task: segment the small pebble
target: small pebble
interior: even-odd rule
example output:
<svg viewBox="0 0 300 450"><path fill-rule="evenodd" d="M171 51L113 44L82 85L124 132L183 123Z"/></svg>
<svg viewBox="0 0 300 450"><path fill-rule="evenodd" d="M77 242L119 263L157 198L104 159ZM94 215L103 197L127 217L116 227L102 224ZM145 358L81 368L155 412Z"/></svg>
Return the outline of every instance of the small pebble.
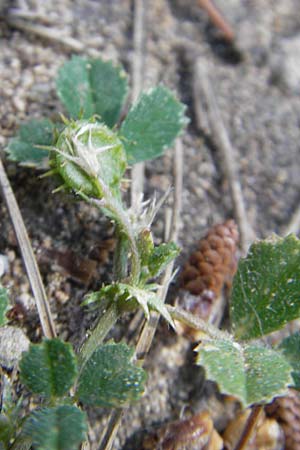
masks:
<svg viewBox="0 0 300 450"><path fill-rule="evenodd" d="M5 255L0 254L0 278L6 273L8 272L9 266L9 261L7 256Z"/></svg>
<svg viewBox="0 0 300 450"><path fill-rule="evenodd" d="M29 340L23 331L19 328L11 326L5 326L0 328L0 364L4 369L10 370L14 368L17 364L20 359L23 352L28 350L30 344Z"/></svg>

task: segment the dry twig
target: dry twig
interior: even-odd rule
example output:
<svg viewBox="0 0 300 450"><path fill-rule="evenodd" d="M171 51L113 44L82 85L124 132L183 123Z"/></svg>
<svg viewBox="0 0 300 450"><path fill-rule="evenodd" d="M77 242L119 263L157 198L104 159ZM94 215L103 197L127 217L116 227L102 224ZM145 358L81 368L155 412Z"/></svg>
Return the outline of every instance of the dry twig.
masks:
<svg viewBox="0 0 300 450"><path fill-rule="evenodd" d="M210 18L210 19L215 26L221 31L225 39L229 42L233 42L235 35L234 37L234 32L231 26L216 7L215 6L211 0L198 0L199 5L206 11Z"/></svg>
<svg viewBox="0 0 300 450"><path fill-rule="evenodd" d="M249 224L247 218L246 210L242 191L238 176L238 173L235 161L234 150L231 143L226 129L220 113L212 86L210 82L207 67L205 67L203 60L197 59L194 68L194 92L196 104L196 113L198 126L202 128L201 118L203 117L203 112L199 104L204 101L207 112L209 127L211 131L212 138L216 143L222 159L225 173L229 182L236 222L238 223L240 234L240 243L243 253L247 252L248 247L254 236L254 233ZM198 112L200 107L201 113Z"/></svg>
<svg viewBox="0 0 300 450"><path fill-rule="evenodd" d="M10 8L8 12L9 17L14 20L19 19L28 21L29 20L33 21L37 21L46 25L53 25L54 21L54 19L41 13L37 11L32 11L28 9L16 8Z"/></svg>
<svg viewBox="0 0 300 450"><path fill-rule="evenodd" d="M41 277L38 267L30 242L20 210L5 171L5 170L0 157L0 183L4 200L5 200L16 235L30 284L34 295L41 324L44 335L48 338L54 338L56 335L54 324Z"/></svg>
<svg viewBox="0 0 300 450"><path fill-rule="evenodd" d="M234 449L235 450L246 450L248 445L247 445L254 432L258 422L258 420L263 410L263 406L261 405L254 405L252 408L244 429L240 438Z"/></svg>
<svg viewBox="0 0 300 450"><path fill-rule="evenodd" d="M286 227L284 231L284 235L288 235L292 233L298 234L300 229L300 205L295 211L291 218L290 222L289 223Z"/></svg>
<svg viewBox="0 0 300 450"><path fill-rule="evenodd" d="M12 16L8 16L8 22L11 27L27 32L48 40L54 43L57 43L62 45L72 52L80 53L88 50L83 43L76 39L62 34L62 31L53 27L49 27L25 21L26 20L17 19Z"/></svg>
<svg viewBox="0 0 300 450"><path fill-rule="evenodd" d="M137 101L143 86L143 68L145 40L144 34L146 18L146 0L135 0L134 5L134 31L133 35L134 47L134 52L132 72L133 83L132 84L132 98L133 102ZM144 162L133 165L131 176L132 180L131 189L131 205L136 209L140 204L139 199L142 192L143 192L144 178Z"/></svg>

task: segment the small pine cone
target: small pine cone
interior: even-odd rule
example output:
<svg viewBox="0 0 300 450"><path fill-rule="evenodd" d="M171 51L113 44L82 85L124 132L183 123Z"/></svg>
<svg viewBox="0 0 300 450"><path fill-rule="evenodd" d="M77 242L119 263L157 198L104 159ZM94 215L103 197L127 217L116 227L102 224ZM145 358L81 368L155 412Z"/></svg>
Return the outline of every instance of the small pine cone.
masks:
<svg viewBox="0 0 300 450"><path fill-rule="evenodd" d="M268 415L277 419L278 422L281 426L284 432L285 438L285 450L300 450L300 393L294 389L290 389L288 395L284 397L279 397L274 400L266 409Z"/></svg>
<svg viewBox="0 0 300 450"><path fill-rule="evenodd" d="M203 238L199 241L196 251L192 253L181 274L181 289L179 297L178 305L187 311L205 320L209 320L214 301L220 297L223 287L230 289L233 277L237 268L237 245L239 238L237 226L233 220L227 220L225 223L213 226ZM194 340L198 340L198 335L185 327L183 332L188 335Z"/></svg>
<svg viewBox="0 0 300 450"><path fill-rule="evenodd" d="M225 223L216 225L212 227L204 238L202 238L198 244L197 249L190 257L184 268L181 276L182 282L182 288L194 295L201 295L205 291L212 291L216 297L218 297L224 284L230 288L232 279L237 267L237 245L239 238L238 228L233 220L227 220Z"/></svg>
<svg viewBox="0 0 300 450"><path fill-rule="evenodd" d="M142 450L151 450L155 449L164 450L221 450L223 447L223 441L213 426L213 422L209 414L205 411L191 417L166 424L161 427L151 434L145 437L143 443Z"/></svg>

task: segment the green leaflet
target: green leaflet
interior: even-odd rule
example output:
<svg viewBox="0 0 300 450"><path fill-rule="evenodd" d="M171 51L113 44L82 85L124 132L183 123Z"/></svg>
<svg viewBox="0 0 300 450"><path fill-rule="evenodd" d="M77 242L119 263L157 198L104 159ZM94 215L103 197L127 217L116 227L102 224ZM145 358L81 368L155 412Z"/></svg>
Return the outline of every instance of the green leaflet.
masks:
<svg viewBox="0 0 300 450"><path fill-rule="evenodd" d="M13 433L13 427L11 422L8 418L8 417L3 414L0 414L0 450L1 448L1 444L3 444L3 449L8 448L8 445L10 440Z"/></svg>
<svg viewBox="0 0 300 450"><path fill-rule="evenodd" d="M9 307L9 300L7 291L8 290L3 287L2 287L0 283L0 326L5 325L6 321L7 323L6 312L8 311Z"/></svg>
<svg viewBox="0 0 300 450"><path fill-rule="evenodd" d="M120 129L120 135L123 140L126 151L129 164L134 164L138 162L153 159L162 155L166 148L171 147L175 139L182 131L188 121L184 114L185 110L185 106L179 102L171 92L163 86L159 86L146 93L142 94L137 102L130 110Z"/></svg>
<svg viewBox="0 0 300 450"><path fill-rule="evenodd" d="M58 96L66 108L72 118L76 119L80 118L87 119L95 115L99 116L100 120L110 127L114 126L118 120L127 94L128 86L127 77L123 69L119 66L115 65L110 61L104 61L100 59L88 59L77 56L73 56L71 60L65 63L59 70L56 82Z"/></svg>
<svg viewBox="0 0 300 450"><path fill-rule="evenodd" d="M122 343L108 343L99 347L92 355L85 365L80 375L76 394L81 402L87 405L107 407L119 407L130 402L138 399L144 391L144 385L146 378L146 372L132 363L132 357L135 350Z"/></svg>
<svg viewBox="0 0 300 450"><path fill-rule="evenodd" d="M151 277L155 277L159 276L169 263L179 255L180 251L179 247L173 242L167 242L169 243L164 243L154 247L152 252L149 257L148 262L148 266Z"/></svg>
<svg viewBox="0 0 300 450"><path fill-rule="evenodd" d="M243 340L252 339L282 328L288 322L300 316L300 246L299 241L293 234L284 238L273 236L272 238L257 242L252 245L246 258L241 259L238 266L238 270L234 278L231 298L230 311L232 326L236 338Z"/></svg>
<svg viewBox="0 0 300 450"><path fill-rule="evenodd" d="M44 408L33 412L23 427L22 434L31 438L35 450L72 450L77 449L80 443L85 439L87 430L86 419L86 415L74 406L63 405L52 408Z"/></svg>
<svg viewBox="0 0 300 450"><path fill-rule="evenodd" d="M287 392L292 380L291 375L291 367L280 353L274 350L258 345L241 345L230 340L208 340L204 339L195 350L198 353L196 361L197 365L203 365L207 374L207 378L216 382L222 392L236 396L245 407L255 403L265 403L269 402L276 396L283 395Z"/></svg>
<svg viewBox="0 0 300 450"><path fill-rule="evenodd" d="M289 336L282 341L278 348L282 351L283 354L293 369L292 374L293 379L294 383L294 387L299 390L300 388L300 333L298 332L290 336Z"/></svg>
<svg viewBox="0 0 300 450"><path fill-rule="evenodd" d="M75 355L71 345L56 338L57 339L46 339L40 344L31 344L29 351L23 354L20 364L20 374L22 382L33 392L48 398L55 397L60 397L66 395L73 384L77 373L77 363Z"/></svg>
<svg viewBox="0 0 300 450"><path fill-rule="evenodd" d="M17 137L11 139L6 150L8 154L9 159L20 163L27 166L45 166L45 163L49 155L49 151L36 147L39 146L50 146L54 144L55 136L55 126L49 119L43 119L39 120L32 120L22 125L19 130Z"/></svg>

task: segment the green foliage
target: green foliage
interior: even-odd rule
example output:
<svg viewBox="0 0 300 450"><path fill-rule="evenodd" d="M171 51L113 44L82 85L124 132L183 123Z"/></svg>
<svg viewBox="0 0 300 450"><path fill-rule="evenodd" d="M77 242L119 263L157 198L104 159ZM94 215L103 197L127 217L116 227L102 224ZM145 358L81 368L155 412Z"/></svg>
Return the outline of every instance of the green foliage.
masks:
<svg viewBox="0 0 300 450"><path fill-rule="evenodd" d="M0 283L0 326L5 325L6 321L7 323L6 312L8 311L9 307L9 300L7 291L8 290L3 287L2 287Z"/></svg>
<svg viewBox="0 0 300 450"><path fill-rule="evenodd" d="M31 345L29 351L24 354L20 363L20 378L33 393L43 396L42 403L51 407L35 411L26 422L14 445L41 450L75 449L83 439L86 428L84 416L76 407L57 405L74 401L68 394L76 378L76 399L87 405L120 407L138 399L143 392L146 375L142 368L133 363L134 350L124 344L102 343L122 312L141 307L149 319L150 310L158 311L173 326L173 321L165 305L158 295L160 287L156 284L149 285L149 280L157 277L178 254L179 250L174 243L162 244L154 247L150 226L157 210L155 201L137 217L133 208L126 209L121 200L121 184L127 165L128 156L131 163L151 159L161 155L167 147L171 146L187 122L184 114L185 108L166 88L158 87L143 95L131 109L120 130L112 129L120 119L120 115L127 93L127 79L123 70L109 62L88 58L74 57L59 70L57 84L58 95L72 119L63 119L64 124L59 130L49 120L33 121L20 127L19 137L11 140L8 150L10 158L28 165L43 165L48 157L51 169L47 174L58 176L63 181L60 187L74 192L77 196L96 207L115 222L117 242L114 263L114 283L89 296L86 304L104 299L102 314L92 333L82 347L79 356L80 372L77 376L77 362L71 346L57 339L45 340L40 344ZM5 307L0 308L0 320L5 312ZM2 412L11 420L6 410Z"/></svg>
<svg viewBox="0 0 300 450"><path fill-rule="evenodd" d="M71 60L65 63L58 72L56 83L58 95L72 119L90 119L95 116L98 122L112 128L120 118L120 114L128 91L127 77L123 69L109 61L73 56ZM122 125L119 133L126 151L128 160L130 164L155 158L163 154L164 150L172 145L175 139L187 123L187 119L184 114L185 108L166 87L159 86L146 93L142 94L139 100L130 110ZM55 131L55 125L47 119L30 121L20 128L19 136L11 140L7 149L10 159L20 162L25 165L42 166L49 155L47 151L36 146L53 146L56 140ZM87 186L88 178L69 164L68 169L70 178L77 176L77 188L81 181ZM93 186L89 185L88 191L94 192ZM56 146L61 150L60 145L60 141ZM116 132L114 139L118 139ZM125 159L121 156L121 162Z"/></svg>
<svg viewBox="0 0 300 450"><path fill-rule="evenodd" d="M66 187L95 197L101 197L108 194L103 191L103 186L99 182L100 178L111 191L110 194L119 198L120 194L119 189L120 182L126 168L126 155L122 144L113 132L103 124L99 124L93 120L87 121L82 121L70 122L69 124L60 135L56 144L56 149L53 153L52 165L64 180Z"/></svg>
<svg viewBox="0 0 300 450"><path fill-rule="evenodd" d="M64 405L51 408L44 408L40 410L34 411L26 422L23 431L23 435L31 438L33 446L35 450L75 450L79 445L85 439L87 430L85 414L75 407Z"/></svg>
<svg viewBox="0 0 300 450"><path fill-rule="evenodd" d="M102 299L107 299L118 303L120 309L129 310L135 309L137 306L141 306L148 320L149 318L149 310L154 310L158 312L174 327L173 321L165 305L156 294L147 289L147 287L141 288L123 283L116 283L102 287L98 292L88 296L84 304L87 305ZM157 288L157 286L155 285L151 287Z"/></svg>
<svg viewBox="0 0 300 450"><path fill-rule="evenodd" d="M279 348L283 353L283 354L292 367L293 368L292 375L294 383L293 387L300 390L300 333L298 332L286 338L285 338L279 346Z"/></svg>
<svg viewBox="0 0 300 450"><path fill-rule="evenodd" d="M179 247L173 242L168 242L155 247L149 257L148 261L148 265L149 273L151 277L156 277L160 275L165 269L172 260L173 260L179 255L180 251Z"/></svg>
<svg viewBox="0 0 300 450"><path fill-rule="evenodd" d="M3 448L7 448L7 446L10 440L13 433L13 428L11 423L9 419L4 414L0 414L0 450L1 448L1 444L3 444Z"/></svg>
<svg viewBox="0 0 300 450"><path fill-rule="evenodd" d="M65 396L73 384L77 373L77 367L76 358L72 348L71 344L62 342L58 339L46 339L40 344L31 344L29 351L25 352L20 363L20 374L22 382L34 393L41 395L48 398Z"/></svg>
<svg viewBox="0 0 300 450"><path fill-rule="evenodd" d="M252 245L246 258L240 260L237 273L234 278L230 309L232 325L235 336L242 340L252 339L282 328L286 323L300 316L300 246L299 241L293 234L284 238L274 236L269 239L257 242Z"/></svg>
<svg viewBox="0 0 300 450"><path fill-rule="evenodd" d="M106 62L100 59L88 59L73 55L72 59L64 64L59 71L56 82L58 95L71 117L75 119L81 118L88 119L95 114L99 116L101 121L110 127L114 126L118 120L127 94L128 86L126 74L120 66L116 66L110 61Z"/></svg>
<svg viewBox="0 0 300 450"><path fill-rule="evenodd" d="M10 160L17 161L23 165L32 166L43 166L49 155L49 151L36 147L39 146L49 146L53 145L55 137L55 126L49 119L42 119L40 120L32 120L22 125L19 130L18 136L11 139L7 148L8 157Z"/></svg>
<svg viewBox="0 0 300 450"><path fill-rule="evenodd" d="M141 255L141 276L140 278L141 282L145 282L152 278L156 278L165 270L169 263L173 260L179 255L180 251L179 247L173 242L164 243L158 246L154 246L152 235L149 229L145 229L138 235L138 248Z"/></svg>
<svg viewBox="0 0 300 450"><path fill-rule="evenodd" d="M130 110L120 129L120 136L123 138L129 164L134 164L138 162L153 159L162 155L166 148L170 147L187 123L187 120L184 114L185 108L168 89L161 86L151 89L148 93L143 93L135 105Z"/></svg>
<svg viewBox="0 0 300 450"><path fill-rule="evenodd" d="M280 353L268 348L257 345L241 345L230 340L214 339L209 339L201 341L196 350L198 353L196 363L205 367L208 378L218 383L219 387L222 392L236 396L241 402L244 407L248 406L255 403L264 403L272 400L274 396L282 395L286 393L291 381L291 367Z"/></svg>
<svg viewBox="0 0 300 450"><path fill-rule="evenodd" d="M144 384L146 377L145 371L132 363L132 359L134 350L122 343L117 344L113 343L109 343L99 347L92 355L85 365L79 377L78 384L78 388L76 394L81 402L86 405L109 407L119 407L130 402L138 399L144 391Z"/></svg>

